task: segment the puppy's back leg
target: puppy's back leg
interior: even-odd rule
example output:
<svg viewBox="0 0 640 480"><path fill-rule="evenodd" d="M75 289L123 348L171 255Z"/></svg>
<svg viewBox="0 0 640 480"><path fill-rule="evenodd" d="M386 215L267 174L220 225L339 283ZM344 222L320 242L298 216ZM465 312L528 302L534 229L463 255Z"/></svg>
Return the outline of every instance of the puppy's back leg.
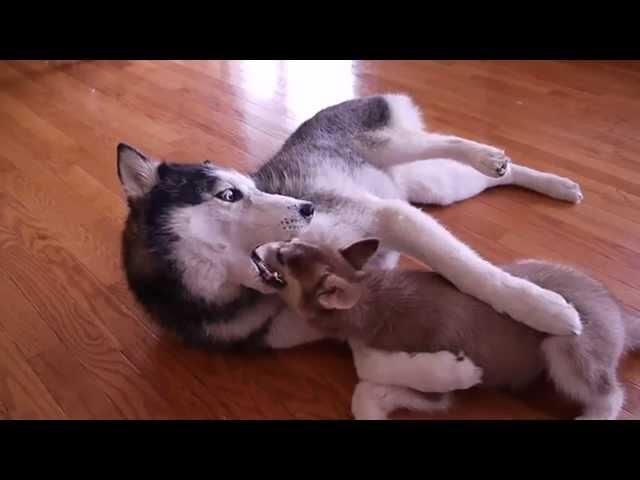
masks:
<svg viewBox="0 0 640 480"><path fill-rule="evenodd" d="M352 349L357 373L360 379L382 384L407 387L424 392L442 393L457 390L467 389L481 382L483 371L468 358L463 355L455 355L447 351L442 351L434 353L420 353L412 355L405 352L385 351L369 348L352 340L350 344Z"/></svg>
<svg viewBox="0 0 640 480"><path fill-rule="evenodd" d="M592 398L587 403L581 416L576 417L577 420L616 420L624 403L624 392L615 379L615 375L611 375L609 381L616 383L609 394Z"/></svg>
<svg viewBox="0 0 640 480"><path fill-rule="evenodd" d="M542 345L542 350L546 361L549 374L557 389L584 406L583 414L576 419L612 420L617 418L623 405L624 399L624 392L617 379L616 370L617 362L613 361L602 364L603 359L600 354L597 359L589 352L583 351L577 340L558 337L552 337L545 340Z"/></svg>
<svg viewBox="0 0 640 480"><path fill-rule="evenodd" d="M450 407L451 401L450 394L438 394L436 398L430 398L425 394L407 388L364 381L357 385L352 398L352 414L356 420L385 420L390 413L402 408L414 411L428 412L443 411Z"/></svg>

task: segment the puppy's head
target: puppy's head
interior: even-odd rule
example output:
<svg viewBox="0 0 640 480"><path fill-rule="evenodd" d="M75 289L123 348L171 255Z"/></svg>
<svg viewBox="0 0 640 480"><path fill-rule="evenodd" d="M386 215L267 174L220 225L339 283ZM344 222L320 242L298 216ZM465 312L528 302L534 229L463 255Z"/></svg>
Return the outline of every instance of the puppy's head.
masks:
<svg viewBox="0 0 640 480"><path fill-rule="evenodd" d="M276 287L289 306L307 316L317 314L327 310L349 309L356 305L362 294L361 282L363 275L361 270L378 249L379 243L378 239L364 239L337 251L325 249L296 240L285 242L273 242L262 245L255 249L252 255L253 260L260 271L264 281Z"/></svg>

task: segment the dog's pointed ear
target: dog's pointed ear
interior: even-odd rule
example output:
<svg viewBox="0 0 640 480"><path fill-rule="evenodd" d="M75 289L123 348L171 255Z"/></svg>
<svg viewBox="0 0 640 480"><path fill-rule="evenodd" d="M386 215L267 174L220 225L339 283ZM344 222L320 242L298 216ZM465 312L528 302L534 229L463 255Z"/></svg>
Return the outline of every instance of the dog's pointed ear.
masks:
<svg viewBox="0 0 640 480"><path fill-rule="evenodd" d="M149 158L142 153L127 144L120 143L117 148L117 172L127 198L135 197L139 197L149 192L158 181L157 171L160 164L161 163Z"/></svg>
<svg viewBox="0 0 640 480"><path fill-rule="evenodd" d="M317 293L317 300L322 307L331 310L343 310L352 308L360 299L362 292L358 285L351 283L337 275L331 274L326 277Z"/></svg>
<svg viewBox="0 0 640 480"><path fill-rule="evenodd" d="M357 241L346 247L339 250L344 259L356 270L361 270L375 253L378 249L380 243L378 239L373 238L366 239Z"/></svg>

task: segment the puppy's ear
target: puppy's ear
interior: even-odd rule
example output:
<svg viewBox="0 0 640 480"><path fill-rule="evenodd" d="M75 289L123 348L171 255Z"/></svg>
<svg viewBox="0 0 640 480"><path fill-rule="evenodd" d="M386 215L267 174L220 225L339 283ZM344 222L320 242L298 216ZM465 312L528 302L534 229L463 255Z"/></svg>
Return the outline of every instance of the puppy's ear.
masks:
<svg viewBox="0 0 640 480"><path fill-rule="evenodd" d="M326 277L317 293L317 299L320 305L325 308L331 310L343 310L352 308L357 303L361 296L361 291L358 285L352 284L342 278L332 274Z"/></svg>
<svg viewBox="0 0 640 480"><path fill-rule="evenodd" d="M375 238L370 238L354 242L348 246L339 250L344 259L356 270L360 270L364 267L371 257L375 254L379 247L379 240Z"/></svg>
<svg viewBox="0 0 640 480"><path fill-rule="evenodd" d="M160 162L147 158L144 154L124 143L120 143L117 148L117 167L118 175L127 198L133 198L142 196L150 191L158 180L157 172Z"/></svg>

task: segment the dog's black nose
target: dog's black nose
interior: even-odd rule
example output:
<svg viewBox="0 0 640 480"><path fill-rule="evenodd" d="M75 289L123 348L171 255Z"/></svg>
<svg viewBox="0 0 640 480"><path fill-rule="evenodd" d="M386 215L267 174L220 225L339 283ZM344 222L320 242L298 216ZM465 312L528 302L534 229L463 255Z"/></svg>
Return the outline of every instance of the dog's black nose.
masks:
<svg viewBox="0 0 640 480"><path fill-rule="evenodd" d="M306 219L310 219L313 216L314 212L314 207L312 203L303 203L299 208L299 212L302 217Z"/></svg>

